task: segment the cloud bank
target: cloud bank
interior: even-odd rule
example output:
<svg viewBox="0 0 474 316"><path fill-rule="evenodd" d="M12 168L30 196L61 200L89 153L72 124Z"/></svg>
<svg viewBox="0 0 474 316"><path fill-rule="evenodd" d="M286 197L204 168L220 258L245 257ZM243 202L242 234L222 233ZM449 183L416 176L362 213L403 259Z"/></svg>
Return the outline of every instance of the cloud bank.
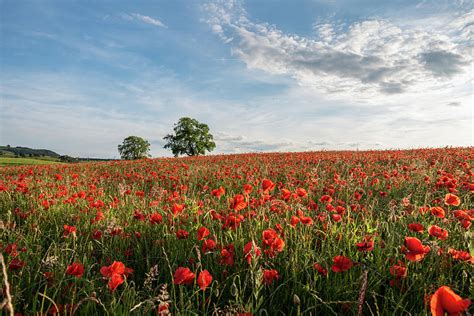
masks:
<svg viewBox="0 0 474 316"><path fill-rule="evenodd" d="M349 24L314 23L315 34L311 37L304 37L284 32L274 25L252 21L240 1L214 1L203 6L209 16L207 22L224 43L229 43L233 55L243 61L249 69L257 69L273 75L289 75L299 84L332 97L370 102L376 102L390 96L406 93L415 93L443 89L452 84L453 80L462 84L471 80L472 52L472 32L474 28L474 15L472 11L452 17L443 25L436 29L423 27L419 25L409 26L397 25L387 20L374 19L360 21Z"/></svg>

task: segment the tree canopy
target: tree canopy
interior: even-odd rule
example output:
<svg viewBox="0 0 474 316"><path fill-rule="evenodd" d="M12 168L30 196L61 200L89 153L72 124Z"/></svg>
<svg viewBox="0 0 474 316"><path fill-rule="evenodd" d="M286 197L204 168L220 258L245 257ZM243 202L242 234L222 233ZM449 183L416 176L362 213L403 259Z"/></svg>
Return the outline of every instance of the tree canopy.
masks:
<svg viewBox="0 0 474 316"><path fill-rule="evenodd" d="M206 151L210 151L214 150L216 146L213 140L213 135L209 133L209 128L207 124L201 123L195 119L187 117L184 117L179 119L178 123L174 126L174 134L168 134L163 139L167 142L164 148L166 149L170 149L175 157L184 154L190 156L204 155Z"/></svg>
<svg viewBox="0 0 474 316"><path fill-rule="evenodd" d="M144 158L149 157L150 145L148 141L140 137L136 136L129 136L125 138L122 144L118 145L118 150L122 159L127 160L132 160Z"/></svg>

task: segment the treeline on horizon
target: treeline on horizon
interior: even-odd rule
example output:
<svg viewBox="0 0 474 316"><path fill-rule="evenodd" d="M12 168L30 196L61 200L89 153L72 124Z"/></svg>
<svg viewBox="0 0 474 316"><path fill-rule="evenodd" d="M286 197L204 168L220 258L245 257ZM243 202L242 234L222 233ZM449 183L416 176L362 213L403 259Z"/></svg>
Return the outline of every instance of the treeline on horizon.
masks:
<svg viewBox="0 0 474 316"><path fill-rule="evenodd" d="M14 147L9 145L5 146L0 146L0 157L4 156L5 157L30 158L43 158L47 157L51 158L55 158L55 160L63 162L70 162L95 161L111 161L116 159L89 158L73 157L66 155L61 155L51 150L45 149L33 149L31 148L18 146Z"/></svg>

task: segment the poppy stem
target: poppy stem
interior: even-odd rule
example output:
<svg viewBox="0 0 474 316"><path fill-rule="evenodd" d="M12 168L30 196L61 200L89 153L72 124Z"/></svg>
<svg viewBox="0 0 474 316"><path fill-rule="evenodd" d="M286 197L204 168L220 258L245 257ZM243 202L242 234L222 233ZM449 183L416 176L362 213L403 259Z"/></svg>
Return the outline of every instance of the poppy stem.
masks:
<svg viewBox="0 0 474 316"><path fill-rule="evenodd" d="M8 281L8 277L5 263L4 258L2 253L0 253L0 261L2 268L2 272L4 276L4 280L5 288L6 299L5 301L1 303L3 307L4 303L5 303L9 311L9 314L12 316L14 315L14 310L12 302L12 298L10 292L10 285Z"/></svg>
<svg viewBox="0 0 474 316"><path fill-rule="evenodd" d="M361 288L360 287L358 302L358 316L362 316L363 312L363 307L368 284L368 270L364 270L363 272Z"/></svg>

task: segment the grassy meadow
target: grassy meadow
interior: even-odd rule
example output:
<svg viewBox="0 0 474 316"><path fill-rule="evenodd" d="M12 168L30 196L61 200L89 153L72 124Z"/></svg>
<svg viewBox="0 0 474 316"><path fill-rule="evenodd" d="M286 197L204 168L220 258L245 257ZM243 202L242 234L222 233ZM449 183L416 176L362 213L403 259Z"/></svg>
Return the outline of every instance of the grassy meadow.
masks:
<svg viewBox="0 0 474 316"><path fill-rule="evenodd" d="M275 315L430 315L430 297L440 286L448 286L462 298L474 297L472 227L474 186L472 168L474 153L473 148L447 148L400 151L359 151L253 154L72 164L51 164L0 168L0 237L14 311L22 315L47 314L54 315ZM5 287L0 296L6 297Z"/></svg>

